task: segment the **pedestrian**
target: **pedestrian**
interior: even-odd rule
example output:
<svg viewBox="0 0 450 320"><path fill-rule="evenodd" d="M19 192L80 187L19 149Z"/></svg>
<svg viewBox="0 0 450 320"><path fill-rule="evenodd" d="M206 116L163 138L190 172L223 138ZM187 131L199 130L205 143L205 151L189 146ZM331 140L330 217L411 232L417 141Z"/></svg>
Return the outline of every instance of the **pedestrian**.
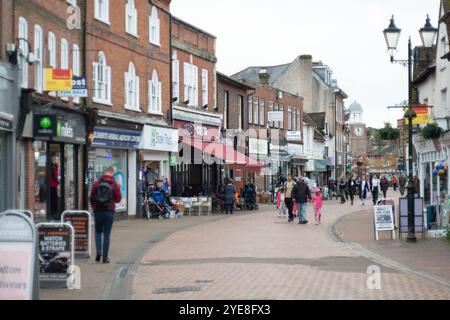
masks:
<svg viewBox="0 0 450 320"><path fill-rule="evenodd" d="M382 192L383 192L384 199L388 198L387 197L387 192L389 188L389 183L385 175L384 175L381 180L380 183Z"/></svg>
<svg viewBox="0 0 450 320"><path fill-rule="evenodd" d="M296 184L293 180L291 175L289 175L286 183L285 184L285 203L288 210L289 219L289 223L294 221L293 206L293 196L292 192L294 187Z"/></svg>
<svg viewBox="0 0 450 320"><path fill-rule="evenodd" d="M345 195L347 187L347 183L344 177L345 176L342 176L339 183L339 189L341 200L341 204L345 204L346 202Z"/></svg>
<svg viewBox="0 0 450 320"><path fill-rule="evenodd" d="M396 175L394 175L392 180L394 192L396 192L396 191L398 187L398 183L399 183L398 179Z"/></svg>
<svg viewBox="0 0 450 320"><path fill-rule="evenodd" d="M120 188L115 178L114 179L115 169L112 167L108 167L98 180L94 182L90 196L90 203L93 209L95 222L95 233L96 249L97 253L96 258L96 262L101 262L101 258L104 264L110 263L109 256L110 240L114 219L116 204L121 202L122 196Z"/></svg>
<svg viewBox="0 0 450 320"><path fill-rule="evenodd" d="M400 178L399 179L399 187L401 195L404 196L405 192L406 182L406 176L405 178L404 174L401 174Z"/></svg>
<svg viewBox="0 0 450 320"><path fill-rule="evenodd" d="M52 158L50 169L50 210L51 208L50 215L52 220L60 220L59 204L58 189L60 185L60 178L59 161L57 156Z"/></svg>
<svg viewBox="0 0 450 320"><path fill-rule="evenodd" d="M351 204L353 207L354 203L354 197L356 190L356 182L353 176L354 175L351 175L347 183L347 188L349 196L351 201Z"/></svg>
<svg viewBox="0 0 450 320"><path fill-rule="evenodd" d="M358 194L360 198L361 201L360 193L362 192L360 192L361 188L361 183L362 181L360 177L358 175L355 180L356 186L355 190L355 194Z"/></svg>
<svg viewBox="0 0 450 320"><path fill-rule="evenodd" d="M286 212L285 193L285 189L281 187L277 194L277 202L278 216L279 218L286 217Z"/></svg>
<svg viewBox="0 0 450 320"><path fill-rule="evenodd" d="M323 197L320 189L316 189L315 192L314 198L313 199L314 209L315 221L315 225L317 225L321 224L321 211L323 204Z"/></svg>
<svg viewBox="0 0 450 320"><path fill-rule="evenodd" d="M373 200L374 205L376 205L378 200L380 188L380 180L376 174L373 178L372 183L372 187L371 189Z"/></svg>
<svg viewBox="0 0 450 320"><path fill-rule="evenodd" d="M362 181L361 179L360 190L359 188L361 202L364 207L365 205L365 204L369 191L370 193L370 188L369 183L366 179L366 176L363 176Z"/></svg>
<svg viewBox="0 0 450 320"><path fill-rule="evenodd" d="M299 224L306 224L308 223L307 218L307 203L312 200L310 188L308 186L305 182L303 178L300 178L298 183L293 187L292 193L295 199L296 204L299 212Z"/></svg>
<svg viewBox="0 0 450 320"><path fill-rule="evenodd" d="M234 213L234 209L235 197L236 189L231 179L227 179L226 185L224 188L224 196L225 208L226 214L232 214Z"/></svg>

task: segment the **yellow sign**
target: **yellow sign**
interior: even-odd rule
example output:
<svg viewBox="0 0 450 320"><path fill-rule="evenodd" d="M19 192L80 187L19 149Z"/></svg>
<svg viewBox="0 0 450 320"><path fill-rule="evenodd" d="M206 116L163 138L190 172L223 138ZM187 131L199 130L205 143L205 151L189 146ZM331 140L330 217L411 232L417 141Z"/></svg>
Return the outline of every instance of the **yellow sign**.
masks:
<svg viewBox="0 0 450 320"><path fill-rule="evenodd" d="M429 109L428 105L413 105L413 110L416 115L416 116L413 120L413 125L427 125L429 122ZM409 121L408 117L405 117L405 124L409 126ZM407 112L407 109L405 109L405 112Z"/></svg>
<svg viewBox="0 0 450 320"><path fill-rule="evenodd" d="M46 67L45 72L44 91L72 91L72 70L55 69L47 68Z"/></svg>

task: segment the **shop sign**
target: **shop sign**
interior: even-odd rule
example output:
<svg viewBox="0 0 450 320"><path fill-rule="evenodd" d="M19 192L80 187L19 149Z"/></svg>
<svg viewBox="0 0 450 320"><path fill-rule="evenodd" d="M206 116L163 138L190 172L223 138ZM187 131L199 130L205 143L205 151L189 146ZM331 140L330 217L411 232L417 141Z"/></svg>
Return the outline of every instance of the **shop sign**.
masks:
<svg viewBox="0 0 450 320"><path fill-rule="evenodd" d="M40 137L51 138L55 136L56 135L57 123L57 116L53 114L34 114L33 117L33 136L36 138Z"/></svg>
<svg viewBox="0 0 450 320"><path fill-rule="evenodd" d="M91 227L91 214L87 211L65 211L61 217L61 222L70 224L73 226L75 234L74 235L74 249L76 255L84 256L89 258L91 255Z"/></svg>
<svg viewBox="0 0 450 320"><path fill-rule="evenodd" d="M327 165L330 166L335 166L335 161L334 157L328 157L327 160Z"/></svg>
<svg viewBox="0 0 450 320"><path fill-rule="evenodd" d="M216 142L220 141L221 137L221 133L220 132L219 127L212 126L208 125L204 125L200 123L195 123L178 120L174 120L174 126L180 129L178 133L180 137L190 137L196 140L202 140L208 142Z"/></svg>
<svg viewBox="0 0 450 320"><path fill-rule="evenodd" d="M169 163L170 167L175 167L177 164L177 157L175 156L171 156L170 159Z"/></svg>
<svg viewBox="0 0 450 320"><path fill-rule="evenodd" d="M301 142L302 138L301 133L300 131L288 131L285 136L287 141L297 142Z"/></svg>
<svg viewBox="0 0 450 320"><path fill-rule="evenodd" d="M38 298L38 289L36 249L36 242L35 229L32 221L25 215L15 212L5 212L0 214L0 275L0 300L29 300Z"/></svg>
<svg viewBox="0 0 450 320"><path fill-rule="evenodd" d="M62 91L58 92L58 96L63 97L87 97L88 95L87 84L86 77L81 77L73 76L72 83L72 90L66 91Z"/></svg>
<svg viewBox="0 0 450 320"><path fill-rule="evenodd" d="M283 120L284 112L282 111L269 111L268 114L268 121L271 122L283 122L284 118Z"/></svg>
<svg viewBox="0 0 450 320"><path fill-rule="evenodd" d="M11 130L13 129L13 116L2 112L0 112L0 129Z"/></svg>
<svg viewBox="0 0 450 320"><path fill-rule="evenodd" d="M130 130L101 127L95 127L94 130L94 139L92 143L92 147L105 147L129 149L139 149L141 140L141 131L134 131Z"/></svg>
<svg viewBox="0 0 450 320"><path fill-rule="evenodd" d="M413 110L416 115L416 116L413 120L413 125L427 125L429 122L429 111L430 109L428 105L422 104L416 104L418 105L413 105ZM409 125L409 118L405 117L405 125ZM405 109L405 113L409 110Z"/></svg>
<svg viewBox="0 0 450 320"><path fill-rule="evenodd" d="M78 118L67 115L65 116L58 116L57 127L55 141L58 141L70 143L74 143L86 144L86 129L84 120L81 116Z"/></svg>
<svg viewBox="0 0 450 320"><path fill-rule="evenodd" d="M59 282L65 287L67 284L68 273L74 262L74 229L70 224L62 223L42 223L37 225L40 269L40 274L41 286L44 284L41 282Z"/></svg>
<svg viewBox="0 0 450 320"><path fill-rule="evenodd" d="M315 170L315 162L314 160L310 160L306 163L305 170L305 171L310 172L316 171Z"/></svg>
<svg viewBox="0 0 450 320"><path fill-rule="evenodd" d="M249 153L252 154L264 155L268 155L268 142L267 140L253 139L250 138L249 141Z"/></svg>
<svg viewBox="0 0 450 320"><path fill-rule="evenodd" d="M288 153L293 156L299 157L303 155L302 149L302 145L292 144L288 144Z"/></svg>
<svg viewBox="0 0 450 320"><path fill-rule="evenodd" d="M178 141L179 137L178 134L178 130L174 129L163 128L157 127L148 126L144 126L143 135L144 139L142 139L140 149L145 150L165 151L170 152L178 152Z"/></svg>
<svg viewBox="0 0 450 320"><path fill-rule="evenodd" d="M326 172L327 170L327 162L324 160L316 160L315 159L314 164L315 171L322 172Z"/></svg>
<svg viewBox="0 0 450 320"><path fill-rule="evenodd" d="M44 91L53 91L57 92L62 91L72 91L72 82L73 78L71 69L68 70L60 69L45 68Z"/></svg>

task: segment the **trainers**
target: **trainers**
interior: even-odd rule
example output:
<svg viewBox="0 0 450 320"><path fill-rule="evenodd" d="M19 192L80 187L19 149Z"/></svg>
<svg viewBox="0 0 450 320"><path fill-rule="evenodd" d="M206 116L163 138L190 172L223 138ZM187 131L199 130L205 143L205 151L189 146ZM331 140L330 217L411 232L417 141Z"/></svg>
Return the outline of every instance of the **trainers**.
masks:
<svg viewBox="0 0 450 320"><path fill-rule="evenodd" d="M103 257L103 259L102 263L105 264L110 264L110 259L108 258Z"/></svg>
<svg viewBox="0 0 450 320"><path fill-rule="evenodd" d="M99 263L101 262L101 254L98 254L95 259L96 262Z"/></svg>

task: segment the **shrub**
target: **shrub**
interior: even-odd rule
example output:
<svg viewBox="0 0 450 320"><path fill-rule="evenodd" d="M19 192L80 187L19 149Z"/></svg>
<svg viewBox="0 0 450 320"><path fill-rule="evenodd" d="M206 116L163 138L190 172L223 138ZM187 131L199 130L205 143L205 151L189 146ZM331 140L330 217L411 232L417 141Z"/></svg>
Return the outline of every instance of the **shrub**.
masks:
<svg viewBox="0 0 450 320"><path fill-rule="evenodd" d="M426 139L437 139L442 135L443 131L444 130L437 125L438 124L432 123L434 124L429 124L424 128L423 128L421 132L423 137Z"/></svg>

